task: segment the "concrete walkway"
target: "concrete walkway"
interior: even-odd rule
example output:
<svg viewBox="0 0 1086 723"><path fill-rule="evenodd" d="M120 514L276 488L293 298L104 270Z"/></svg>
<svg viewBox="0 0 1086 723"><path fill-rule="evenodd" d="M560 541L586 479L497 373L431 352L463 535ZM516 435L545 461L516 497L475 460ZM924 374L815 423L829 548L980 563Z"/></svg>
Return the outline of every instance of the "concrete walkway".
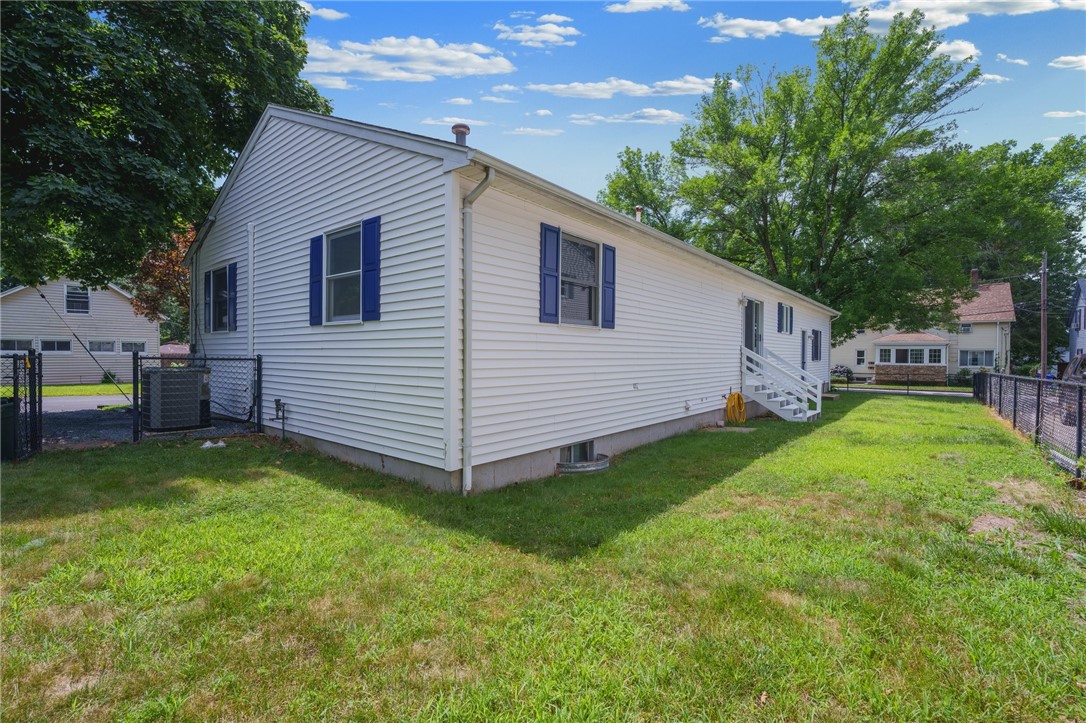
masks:
<svg viewBox="0 0 1086 723"><path fill-rule="evenodd" d="M42 397L42 413L94 410L101 406L111 406L121 404L129 404L131 400L122 395L115 395Z"/></svg>

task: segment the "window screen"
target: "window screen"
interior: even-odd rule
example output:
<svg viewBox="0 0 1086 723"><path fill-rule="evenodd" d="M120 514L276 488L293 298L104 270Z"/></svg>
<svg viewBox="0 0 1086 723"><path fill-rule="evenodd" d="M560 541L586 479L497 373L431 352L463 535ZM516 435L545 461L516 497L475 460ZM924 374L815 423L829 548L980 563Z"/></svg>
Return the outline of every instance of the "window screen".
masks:
<svg viewBox="0 0 1086 723"><path fill-rule="evenodd" d="M361 312L361 233L359 225L350 229L329 235L327 243L327 320L332 321L359 320Z"/></svg>
<svg viewBox="0 0 1086 723"><path fill-rule="evenodd" d="M573 239L563 235L561 245L561 322L589 325L598 325L598 248L593 244Z"/></svg>

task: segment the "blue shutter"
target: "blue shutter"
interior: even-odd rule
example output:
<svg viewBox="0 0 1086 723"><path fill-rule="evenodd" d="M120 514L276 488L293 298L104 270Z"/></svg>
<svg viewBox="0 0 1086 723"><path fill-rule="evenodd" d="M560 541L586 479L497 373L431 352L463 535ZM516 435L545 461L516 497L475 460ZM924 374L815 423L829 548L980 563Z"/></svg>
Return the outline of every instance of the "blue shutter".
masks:
<svg viewBox="0 0 1086 723"><path fill-rule="evenodd" d="M323 277L323 250L324 236L315 236L310 241L309 299L309 309L310 325L321 325L323 321L322 307L323 303L322 293Z"/></svg>
<svg viewBox="0 0 1086 723"><path fill-rule="evenodd" d="M540 322L557 324L559 320L560 279L559 275L560 229L546 224L541 224L540 245Z"/></svg>
<svg viewBox="0 0 1086 723"><path fill-rule="evenodd" d="M380 216L364 221L362 237L362 302L361 317L363 321L380 319Z"/></svg>
<svg viewBox="0 0 1086 723"><path fill-rule="evenodd" d="M211 332L212 309L211 271L206 271L204 275L204 332Z"/></svg>
<svg viewBox="0 0 1086 723"><path fill-rule="evenodd" d="M237 263L235 262L228 265L228 331L237 331Z"/></svg>
<svg viewBox="0 0 1086 723"><path fill-rule="evenodd" d="M614 246L603 245L603 266L601 328L615 329L616 272L615 265L616 257Z"/></svg>
<svg viewBox="0 0 1086 723"><path fill-rule="evenodd" d="M780 333L784 332L784 306L782 302L778 302L777 315L777 332Z"/></svg>

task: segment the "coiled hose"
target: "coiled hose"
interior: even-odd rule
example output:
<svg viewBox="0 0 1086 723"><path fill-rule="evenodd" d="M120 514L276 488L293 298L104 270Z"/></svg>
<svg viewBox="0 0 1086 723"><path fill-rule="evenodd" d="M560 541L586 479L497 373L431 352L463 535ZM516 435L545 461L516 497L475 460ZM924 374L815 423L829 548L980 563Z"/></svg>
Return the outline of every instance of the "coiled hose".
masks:
<svg viewBox="0 0 1086 723"><path fill-rule="evenodd" d="M734 392L727 397L726 404L726 418L729 423L742 423L746 421L745 406L745 402L742 394L738 392Z"/></svg>

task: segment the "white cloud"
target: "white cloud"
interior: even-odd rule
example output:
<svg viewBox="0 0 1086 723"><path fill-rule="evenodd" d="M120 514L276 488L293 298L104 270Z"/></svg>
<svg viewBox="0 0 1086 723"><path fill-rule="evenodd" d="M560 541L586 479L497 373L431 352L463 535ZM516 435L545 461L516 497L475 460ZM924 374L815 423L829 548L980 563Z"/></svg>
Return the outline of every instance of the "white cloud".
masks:
<svg viewBox="0 0 1086 723"><path fill-rule="evenodd" d="M1073 111L1051 111L1043 113L1044 117L1065 119L1066 118L1074 118L1086 116L1086 111L1078 110Z"/></svg>
<svg viewBox="0 0 1086 723"><path fill-rule="evenodd" d="M514 11L509 14L509 17L515 19L530 18L535 16L535 11L526 10L522 11Z"/></svg>
<svg viewBox="0 0 1086 723"><path fill-rule="evenodd" d="M543 117L549 117L553 115L551 111L547 109L541 109L533 111L524 114L528 116Z"/></svg>
<svg viewBox="0 0 1086 723"><path fill-rule="evenodd" d="M432 39L412 36L407 38L387 37L365 43L341 40L335 49L323 39L307 39L309 58L304 70L306 74L322 75L343 74L362 80L395 80L409 82L427 82L437 78L510 73L516 70L514 65L493 48L477 43L443 45Z"/></svg>
<svg viewBox="0 0 1086 723"><path fill-rule="evenodd" d="M818 36L824 28L840 21L841 16L823 17L801 20L794 18L786 18L780 21L770 21L739 18L730 18L721 12L710 18L700 18L697 23L699 26L716 30L718 35L712 38L710 42L725 42L733 38L751 38L762 39L787 34L806 36Z"/></svg>
<svg viewBox="0 0 1086 723"><path fill-rule="evenodd" d="M573 46L577 42L569 38L582 35L580 31L571 26L560 25L553 22L544 22L536 25L522 24L512 27L498 21L492 28L499 31L498 38L502 40L509 40L517 42L523 46L538 48L543 48L559 46Z"/></svg>
<svg viewBox="0 0 1086 723"><path fill-rule="evenodd" d="M607 116L596 114L571 114L569 118L571 123L579 125L594 125L598 123L628 123L661 125L681 123L686 120L685 116L674 111L651 108L645 108L631 113Z"/></svg>
<svg viewBox="0 0 1086 723"><path fill-rule="evenodd" d="M472 105L473 101L468 98L459 97L455 97L444 100L444 102L448 104L459 105Z"/></svg>
<svg viewBox="0 0 1086 723"><path fill-rule="evenodd" d="M480 99L481 101L499 104L503 104L516 103L517 101L510 99L498 96L482 96Z"/></svg>
<svg viewBox="0 0 1086 723"><path fill-rule="evenodd" d="M519 87L515 85L509 84L502 84L491 87L491 91L494 93L511 92L519 92Z"/></svg>
<svg viewBox="0 0 1086 723"><path fill-rule="evenodd" d="M511 131L507 131L503 134L510 135L534 136L541 137L553 137L561 134L565 131L561 129L541 129L524 127L520 127Z"/></svg>
<svg viewBox="0 0 1086 723"><path fill-rule="evenodd" d="M980 56L981 52L972 42L963 40L952 40L952 41L940 43L936 48L936 53L947 55L953 60L958 61L962 61L969 57L976 58Z"/></svg>
<svg viewBox="0 0 1086 723"><path fill-rule="evenodd" d="M308 12L311 16L315 16L327 20L333 21L343 19L350 16L346 13L329 8L317 8L310 3L303 0L299 0L299 5Z"/></svg>
<svg viewBox="0 0 1086 723"><path fill-rule="evenodd" d="M424 125L452 125L461 123L473 126L486 126L490 124L485 121L469 119L458 117L444 117L439 119L429 118L425 119L419 122Z"/></svg>
<svg viewBox="0 0 1086 723"><path fill-rule="evenodd" d="M982 74L976 84L982 86L992 84L999 84L1010 81L1010 78L996 74Z"/></svg>
<svg viewBox="0 0 1086 723"><path fill-rule="evenodd" d="M658 82L647 85L628 80L611 77L604 81L587 83L579 82L560 84L531 84L524 86L530 90L549 93L557 96L598 99L609 99L618 94L636 97L655 96L699 95L712 91L714 78L699 78L690 74L678 79Z"/></svg>
<svg viewBox="0 0 1086 723"><path fill-rule="evenodd" d="M612 13L632 13L652 11L662 9L667 9L681 12L689 10L691 7L681 0L626 0L625 2L621 2L610 4L605 6L604 11Z"/></svg>
<svg viewBox="0 0 1086 723"><path fill-rule="evenodd" d="M538 17L537 22L544 23L561 23L572 22L572 18L566 16L554 14L546 14Z"/></svg>
<svg viewBox="0 0 1086 723"><path fill-rule="evenodd" d="M307 75L305 79L316 87L320 88L338 90L348 90L355 89L358 87L351 84L347 78L342 76L328 75Z"/></svg>
<svg viewBox="0 0 1086 723"><path fill-rule="evenodd" d="M1051 67L1065 69L1069 69L1086 70L1086 55L1080 55L1078 56L1061 56L1056 58L1047 64Z"/></svg>
<svg viewBox="0 0 1086 723"><path fill-rule="evenodd" d="M1019 65L1024 66L1028 66L1029 62L1024 59L1018 59L1012 58L1002 53L996 55L997 60L1011 64Z"/></svg>

